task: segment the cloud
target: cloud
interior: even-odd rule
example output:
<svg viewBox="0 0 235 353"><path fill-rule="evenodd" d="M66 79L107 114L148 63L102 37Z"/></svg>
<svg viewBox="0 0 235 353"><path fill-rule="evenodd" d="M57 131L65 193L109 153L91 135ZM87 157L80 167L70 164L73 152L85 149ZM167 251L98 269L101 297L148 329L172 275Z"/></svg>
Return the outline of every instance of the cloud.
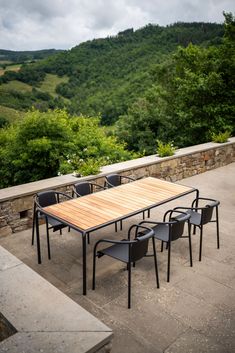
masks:
<svg viewBox="0 0 235 353"><path fill-rule="evenodd" d="M156 0L73 0L0 0L0 48L16 50L33 50L47 48L56 48L67 49L87 40L116 34L120 31L132 27L136 29L150 23L164 25L180 21L188 22L195 21L223 22L223 18L222 14L223 10L233 12L235 11L235 2L231 0L168 0L168 1Z"/></svg>

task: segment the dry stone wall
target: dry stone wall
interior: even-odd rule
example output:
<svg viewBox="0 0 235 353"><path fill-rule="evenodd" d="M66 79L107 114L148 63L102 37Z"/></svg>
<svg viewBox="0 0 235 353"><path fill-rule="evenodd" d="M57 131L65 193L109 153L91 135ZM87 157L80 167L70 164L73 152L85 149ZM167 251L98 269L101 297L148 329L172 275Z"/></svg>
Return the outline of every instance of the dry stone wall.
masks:
<svg viewBox="0 0 235 353"><path fill-rule="evenodd" d="M32 227L33 205L33 197L39 191L51 189L71 194L72 185L79 181L92 180L103 186L105 174L114 173L118 173L125 175L138 177L151 176L174 182L206 171L226 165L235 161L235 138L231 138L228 143L221 144L211 143L185 148L177 151L175 155L171 157L160 158L157 156L149 156L104 167L100 175L78 178L70 175L66 176L58 177L5 189L0 190L0 237L6 236L26 229Z"/></svg>

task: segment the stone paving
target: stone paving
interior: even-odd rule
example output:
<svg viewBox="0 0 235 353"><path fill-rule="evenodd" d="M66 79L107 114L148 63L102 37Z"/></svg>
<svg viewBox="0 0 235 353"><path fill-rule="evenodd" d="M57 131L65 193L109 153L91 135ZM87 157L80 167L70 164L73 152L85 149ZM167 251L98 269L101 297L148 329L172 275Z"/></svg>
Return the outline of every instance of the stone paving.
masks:
<svg viewBox="0 0 235 353"><path fill-rule="evenodd" d="M189 266L188 242L185 238L172 243L171 269L171 283L166 283L167 252L160 253L160 244L158 244L158 261L160 277L160 289L156 289L153 261L153 257L147 257L137 263L132 273L132 309L127 310L127 272L122 264L109 258L102 258L97 261L97 288L93 292L91 288L92 253L94 243L99 239L108 237L122 239L130 225L141 220L142 215L131 218L123 222L123 232L114 233L114 226L107 227L91 234L91 243L88 247L88 296L82 296L81 238L74 230L69 233L63 230L63 236L51 232L51 242L52 260L47 260L45 226L41 226L43 264L38 266L36 256L36 248L31 246L31 231L29 230L0 239L0 244L75 301L102 321L114 331L113 353L211 353L231 353L235 351L235 239L234 235L235 223L235 162L226 166L179 181L183 184L199 188L201 196L215 198L222 202L219 210L221 249L216 249L216 232L214 223L206 225L204 229L203 250L202 262L198 262L199 235L193 235L193 268ZM151 219L161 220L163 214L166 210L178 205L189 206L192 200L192 195L159 207L151 212Z"/></svg>

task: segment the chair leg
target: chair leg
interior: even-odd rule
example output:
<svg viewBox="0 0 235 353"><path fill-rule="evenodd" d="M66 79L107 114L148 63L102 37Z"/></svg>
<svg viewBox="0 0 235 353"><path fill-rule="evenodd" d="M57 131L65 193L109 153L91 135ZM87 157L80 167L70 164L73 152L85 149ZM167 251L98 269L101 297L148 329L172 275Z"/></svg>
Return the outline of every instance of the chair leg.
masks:
<svg viewBox="0 0 235 353"><path fill-rule="evenodd" d="M161 245L161 252L163 252L163 246L164 244L162 240Z"/></svg>
<svg viewBox="0 0 235 353"><path fill-rule="evenodd" d="M201 224L200 229L200 241L199 256L199 261L201 261L202 253L202 245L203 231L203 227Z"/></svg>
<svg viewBox="0 0 235 353"><path fill-rule="evenodd" d="M148 209L148 216L146 217L150 218L150 209Z"/></svg>
<svg viewBox="0 0 235 353"><path fill-rule="evenodd" d="M188 221L188 230L189 244L189 248L190 260L190 264L191 268L193 266L192 257L192 250L191 235L191 225Z"/></svg>
<svg viewBox="0 0 235 353"><path fill-rule="evenodd" d="M128 265L128 309L132 308L131 307L131 262L129 262Z"/></svg>
<svg viewBox="0 0 235 353"><path fill-rule="evenodd" d="M96 267L96 247L94 248L93 261L93 273L92 286L92 290L95 290L95 283Z"/></svg>
<svg viewBox="0 0 235 353"><path fill-rule="evenodd" d="M219 223L218 210L218 206L216 206L216 220L217 234L217 247L219 250L220 246L219 233Z"/></svg>
<svg viewBox="0 0 235 353"><path fill-rule="evenodd" d="M33 247L34 243L35 228L35 223L36 209L36 205L34 201L33 215L33 219L32 232L32 239L31 244Z"/></svg>
<svg viewBox="0 0 235 353"><path fill-rule="evenodd" d="M37 247L38 263L39 264L41 264L41 256L40 241L39 226L38 216L38 212L36 210L35 214L35 218L36 232Z"/></svg>
<svg viewBox="0 0 235 353"><path fill-rule="evenodd" d="M123 226L122 220L120 220L120 230L122 230L122 224Z"/></svg>
<svg viewBox="0 0 235 353"><path fill-rule="evenodd" d="M117 222L115 222L115 232L117 232Z"/></svg>
<svg viewBox="0 0 235 353"><path fill-rule="evenodd" d="M170 282L170 262L171 248L171 243L170 240L168 244L167 242L168 246L168 260L167 275L167 282Z"/></svg>
<svg viewBox="0 0 235 353"><path fill-rule="evenodd" d="M155 241L154 237L152 238L153 246L154 258L155 268L155 272L156 278L157 288L159 288L160 287L159 282L158 267L157 263L157 259L156 250Z"/></svg>
<svg viewBox="0 0 235 353"><path fill-rule="evenodd" d="M145 220L145 212L144 210L142 214L143 216L143 220Z"/></svg>
<svg viewBox="0 0 235 353"><path fill-rule="evenodd" d="M60 235L62 235L62 229L60 229Z"/></svg>
<svg viewBox="0 0 235 353"><path fill-rule="evenodd" d="M48 255L48 259L50 260L51 259L50 244L49 234L48 221L46 217L46 227L47 237L47 241Z"/></svg>

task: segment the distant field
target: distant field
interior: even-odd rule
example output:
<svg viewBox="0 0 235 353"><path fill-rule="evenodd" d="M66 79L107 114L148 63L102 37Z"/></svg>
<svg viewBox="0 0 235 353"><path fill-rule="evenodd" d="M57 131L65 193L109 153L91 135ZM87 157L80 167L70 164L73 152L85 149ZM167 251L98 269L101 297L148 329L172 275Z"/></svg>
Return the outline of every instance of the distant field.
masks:
<svg viewBox="0 0 235 353"><path fill-rule="evenodd" d="M55 97L57 95L55 90L57 85L61 83L65 83L68 82L69 78L66 76L60 77L56 75L50 74L46 74L46 76L44 80L40 86L40 90L44 91Z"/></svg>
<svg viewBox="0 0 235 353"><path fill-rule="evenodd" d="M15 65L10 65L8 66L4 69L0 68L0 76L2 76L5 72L6 71L19 71L19 70L21 66L21 64L17 64Z"/></svg>
<svg viewBox="0 0 235 353"><path fill-rule="evenodd" d="M32 91L32 86L29 85L25 83L15 80L11 81L10 81L7 83L0 85L0 92L3 91L19 91L23 93L30 92Z"/></svg>
<svg viewBox="0 0 235 353"><path fill-rule="evenodd" d="M17 110L0 105L0 116L5 118L11 123L23 117L24 113L24 112L17 111Z"/></svg>

